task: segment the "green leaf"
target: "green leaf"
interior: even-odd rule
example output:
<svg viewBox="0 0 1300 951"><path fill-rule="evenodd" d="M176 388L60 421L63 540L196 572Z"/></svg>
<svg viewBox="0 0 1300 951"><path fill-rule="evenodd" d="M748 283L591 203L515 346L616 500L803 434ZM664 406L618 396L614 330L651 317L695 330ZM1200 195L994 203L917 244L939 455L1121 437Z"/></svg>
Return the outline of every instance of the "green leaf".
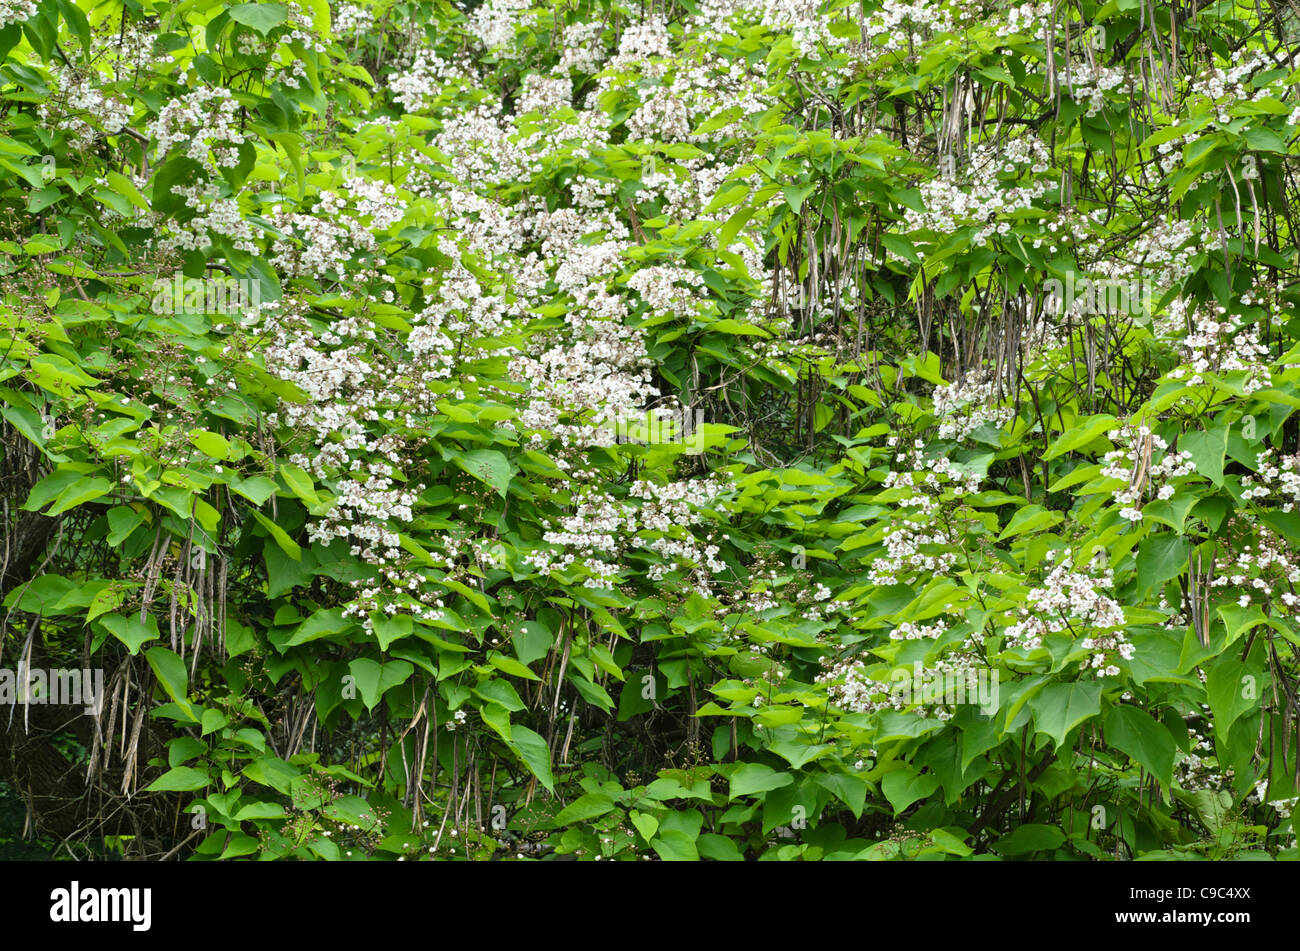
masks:
<svg viewBox="0 0 1300 951"><path fill-rule="evenodd" d="M1227 451L1228 437L1228 429L1225 425L1206 431L1197 431L1185 433L1178 442L1178 450L1189 452L1197 473L1207 477L1214 485L1222 487L1224 460Z"/></svg>
<svg viewBox="0 0 1300 951"><path fill-rule="evenodd" d="M795 214L799 213L804 201L816 189L816 183L810 183L803 185L786 185L782 190L789 206Z"/></svg>
<svg viewBox="0 0 1300 951"><path fill-rule="evenodd" d="M299 780L302 774L298 768L271 754L265 754L247 765L243 770L243 775L255 782L273 789L284 795L291 795L295 781Z"/></svg>
<svg viewBox="0 0 1300 951"><path fill-rule="evenodd" d="M301 468L295 465L287 463L281 463L279 470L281 476L285 481L290 490L299 498L312 507L321 503L317 494L311 477Z"/></svg>
<svg viewBox="0 0 1300 951"><path fill-rule="evenodd" d="M511 735L510 742L512 746L533 774L538 778L548 791L554 792L555 779L551 770L549 751L545 740L533 730L514 723L510 728Z"/></svg>
<svg viewBox="0 0 1300 951"><path fill-rule="evenodd" d="M1189 547L1185 539L1176 535L1161 534L1148 537L1141 542L1137 559L1137 580L1139 593L1143 594L1186 571L1188 566Z"/></svg>
<svg viewBox="0 0 1300 951"><path fill-rule="evenodd" d="M98 477L80 479L59 493L53 504L47 509L45 514L49 516L55 516L84 503L100 497L112 491L112 484L106 479Z"/></svg>
<svg viewBox="0 0 1300 951"><path fill-rule="evenodd" d="M962 856L969 856L974 851L962 839L944 829L932 829L929 834L931 841L939 848L947 853Z"/></svg>
<svg viewBox="0 0 1300 951"><path fill-rule="evenodd" d="M1058 512L1048 510L1038 505L1031 504L1023 507L1018 510L1002 533L998 537L999 542L1027 532L1055 525L1063 520L1063 516Z"/></svg>
<svg viewBox="0 0 1300 951"><path fill-rule="evenodd" d="M13 22L0 29L0 62L4 61L10 50L20 42L22 38L21 23Z"/></svg>
<svg viewBox="0 0 1300 951"><path fill-rule="evenodd" d="M585 821L604 815L614 810L616 806L612 798L604 793L589 793L580 797L560 811L554 821L557 827Z"/></svg>
<svg viewBox="0 0 1300 951"><path fill-rule="evenodd" d="M1047 685L1029 700L1029 706L1034 715L1036 731L1046 734L1052 738L1057 748L1063 746L1070 731L1084 721L1100 712L1101 682L1095 681L1060 683Z"/></svg>
<svg viewBox="0 0 1300 951"><path fill-rule="evenodd" d="M1118 420L1113 416L1104 414L1092 416L1062 433L1041 457L1050 460L1071 451L1089 444L1100 438L1106 433L1117 428Z"/></svg>
<svg viewBox="0 0 1300 951"><path fill-rule="evenodd" d="M1258 604L1252 603L1244 608L1237 604L1233 603L1219 606L1217 612L1223 619L1227 634L1226 644L1231 644L1240 638L1242 634L1256 626L1269 623L1267 618Z"/></svg>
<svg viewBox="0 0 1300 951"><path fill-rule="evenodd" d="M380 697L380 683L382 671L382 664L370 658L357 658L350 663L348 668L355 681L356 686L367 709L372 711Z"/></svg>
<svg viewBox="0 0 1300 951"><path fill-rule="evenodd" d="M108 170L106 174L106 179L111 187L119 194L127 198L130 203L141 210L147 212L151 210L146 199L130 179L116 171Z"/></svg>
<svg viewBox="0 0 1300 951"><path fill-rule="evenodd" d="M1170 500L1157 500L1149 502L1142 510L1143 519L1162 523L1171 527L1181 534L1185 532L1185 523L1189 512L1199 499L1197 495L1189 491L1178 491Z"/></svg>
<svg viewBox="0 0 1300 951"><path fill-rule="evenodd" d="M96 620L119 641L124 644L132 655L138 654L141 646L148 641L160 637L156 620L152 615L148 615L148 624L140 622L138 615L124 616L114 613L101 616Z"/></svg>
<svg viewBox="0 0 1300 951"><path fill-rule="evenodd" d="M286 22L288 11L284 4L276 3L244 3L229 8L228 12L231 18L237 22L252 28L262 35L266 35L270 30Z"/></svg>
<svg viewBox="0 0 1300 951"><path fill-rule="evenodd" d="M772 741L769 747L772 751L788 761L793 768L797 769L818 758L835 747L830 744L814 744L807 742L800 742L782 738L778 738Z"/></svg>
<svg viewBox="0 0 1300 951"><path fill-rule="evenodd" d="M358 658L353 660L349 666L349 670L354 677L357 688L367 709L372 711L388 690L405 682L414 671L413 665L407 661L399 660L381 663L370 658Z"/></svg>
<svg viewBox="0 0 1300 951"><path fill-rule="evenodd" d="M1260 520L1294 544L1300 544L1300 513L1275 510L1261 513Z"/></svg>
<svg viewBox="0 0 1300 951"><path fill-rule="evenodd" d="M502 497L506 496L506 491L513 477L514 470L506 456L502 452L495 450L474 450L469 452L457 453L454 460L457 465L472 476L494 487Z"/></svg>
<svg viewBox="0 0 1300 951"><path fill-rule="evenodd" d="M381 649L387 651L391 644L398 640L411 635L414 631L414 625L411 615L401 614L390 617L381 613L377 613L371 616L373 629Z"/></svg>
<svg viewBox="0 0 1300 951"><path fill-rule="evenodd" d="M37 214L64 196L62 190L56 187L51 187L31 192L28 199L27 209L28 213Z"/></svg>
<svg viewBox="0 0 1300 951"><path fill-rule="evenodd" d="M211 781L206 770L185 766L179 766L169 770L148 786L144 792L181 792L198 790L210 785Z"/></svg>
<svg viewBox="0 0 1300 951"><path fill-rule="evenodd" d="M190 433L190 440L193 445L206 455L217 460L225 460L229 458L230 452L230 444L222 435L205 430L197 430Z"/></svg>
<svg viewBox="0 0 1300 951"><path fill-rule="evenodd" d="M204 709L201 719L201 735L206 736L218 729L220 729L227 725L229 721L228 717L220 710L213 708Z"/></svg>
<svg viewBox="0 0 1300 951"><path fill-rule="evenodd" d="M1285 154L1287 149L1285 140L1271 129L1264 126L1252 126L1243 130L1243 138L1252 150Z"/></svg>
<svg viewBox="0 0 1300 951"><path fill-rule="evenodd" d="M87 608L86 619L88 623L120 606L126 599L128 588L135 586L130 583L122 583L107 586L97 593ZM61 600L60 605L64 605Z"/></svg>
<svg viewBox="0 0 1300 951"><path fill-rule="evenodd" d="M603 687L588 679L581 672L571 672L566 679L577 689L579 693L586 701L608 713L614 708L613 700Z"/></svg>
<svg viewBox="0 0 1300 951"><path fill-rule="evenodd" d="M738 209L727 221L719 232L717 239L717 246L721 249L727 248L733 243L738 232L754 214L756 208L747 204Z"/></svg>
<svg viewBox="0 0 1300 951"><path fill-rule="evenodd" d="M286 555L296 561L301 561L302 553L300 546L290 538L286 532L277 524L264 516L254 508L251 512L255 518L270 534Z"/></svg>
<svg viewBox="0 0 1300 951"><path fill-rule="evenodd" d="M1033 852L1054 850L1065 841L1065 834L1058 827L1042 824L1025 824L1017 827L1010 833L997 841L993 848L1005 855L1018 855Z"/></svg>
<svg viewBox="0 0 1300 951"><path fill-rule="evenodd" d="M940 780L938 776L932 773L921 774L908 764L902 768L893 770L886 774L881 783L882 791L895 810L895 814L899 814L916 801L929 797L939 788Z"/></svg>
<svg viewBox="0 0 1300 951"><path fill-rule="evenodd" d="M659 823L655 816L632 810L629 814L629 818L633 825L646 841L650 842L659 828Z"/></svg>
<svg viewBox="0 0 1300 951"><path fill-rule="evenodd" d="M1259 674L1241 661L1226 654L1217 658L1207 669L1206 694L1214 719L1214 729L1220 738L1226 740L1233 723L1244 714L1258 709L1263 688Z"/></svg>
<svg viewBox="0 0 1300 951"><path fill-rule="evenodd" d="M338 634L354 626L355 621L344 617L342 608L321 609L316 611L296 629L291 638L286 642L286 646L295 646L322 638Z"/></svg>
<svg viewBox="0 0 1300 951"><path fill-rule="evenodd" d="M547 655L554 644L555 636L545 625L538 621L525 621L512 641L518 659L522 664L527 665Z"/></svg>
<svg viewBox="0 0 1300 951"><path fill-rule="evenodd" d="M107 517L110 530L106 541L110 547L118 547L144 520L144 513L130 506L115 506L108 512Z"/></svg>
<svg viewBox="0 0 1300 951"><path fill-rule="evenodd" d="M286 813L283 805L271 802L250 802L240 806L233 818L239 822L258 819L269 819L285 817Z"/></svg>
<svg viewBox="0 0 1300 951"><path fill-rule="evenodd" d="M1171 786L1175 746L1167 729L1144 711L1132 705L1122 704L1112 708L1105 721L1105 738L1107 743L1125 753L1140 764L1166 787Z"/></svg>
<svg viewBox="0 0 1300 951"><path fill-rule="evenodd" d="M497 703L489 703L480 709L480 714L486 724L490 727L508 743L509 743L513 734L509 711Z"/></svg>
<svg viewBox="0 0 1300 951"><path fill-rule="evenodd" d="M699 854L694 840L684 832L676 829L665 831L651 841L651 845L664 861L685 861L694 862L699 860Z"/></svg>
<svg viewBox="0 0 1300 951"><path fill-rule="evenodd" d="M480 682L472 692L485 699L496 703L512 712L518 712L527 708L512 685L503 678L493 678Z"/></svg>
<svg viewBox="0 0 1300 951"><path fill-rule="evenodd" d="M695 843L698 849L700 856L718 861L744 861L744 856L732 839L725 836L712 833L704 833L697 838Z"/></svg>
<svg viewBox="0 0 1300 951"><path fill-rule="evenodd" d="M487 659L489 663L506 673L523 678L538 681L542 679L530 669L511 657L497 652L492 652Z"/></svg>
<svg viewBox="0 0 1300 951"><path fill-rule="evenodd" d="M779 772L764 764L752 763L745 763L736 768L730 775L730 798L735 799L740 796L766 792L791 785L794 779L789 773Z"/></svg>
<svg viewBox="0 0 1300 951"><path fill-rule="evenodd" d="M162 647L155 647L146 651L146 659L166 693L181 709L185 711L198 723L199 717L187 696L188 677L184 660L173 651Z"/></svg>
<svg viewBox="0 0 1300 951"><path fill-rule="evenodd" d="M256 505L260 506L277 491L277 486L272 480L264 476L255 476L247 479L236 477L229 482L230 489L250 500Z"/></svg>

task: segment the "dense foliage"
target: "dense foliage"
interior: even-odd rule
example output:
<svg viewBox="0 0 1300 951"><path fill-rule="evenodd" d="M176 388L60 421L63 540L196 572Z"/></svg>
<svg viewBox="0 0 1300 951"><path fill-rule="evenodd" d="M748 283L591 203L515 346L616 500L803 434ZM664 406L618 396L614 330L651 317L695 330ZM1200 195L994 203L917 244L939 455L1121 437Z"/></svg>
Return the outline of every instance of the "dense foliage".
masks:
<svg viewBox="0 0 1300 951"><path fill-rule="evenodd" d="M62 855L378 859L454 858L757 859L1294 857L1300 748L1296 645L1300 643L1300 365L1296 234L1299 15L1288 2L756 0L216 3L209 0L0 0L0 414L3 418L3 665L104 670L99 714L12 700L0 729L0 815Z"/></svg>

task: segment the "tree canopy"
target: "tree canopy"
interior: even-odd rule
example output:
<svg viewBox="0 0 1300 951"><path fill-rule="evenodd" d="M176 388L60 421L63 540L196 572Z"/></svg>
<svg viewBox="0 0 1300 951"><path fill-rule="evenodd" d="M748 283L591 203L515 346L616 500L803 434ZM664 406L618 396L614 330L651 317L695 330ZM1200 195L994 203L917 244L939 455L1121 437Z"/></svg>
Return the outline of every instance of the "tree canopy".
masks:
<svg viewBox="0 0 1300 951"><path fill-rule="evenodd" d="M213 0L0 0L0 485L3 554L0 707L0 848L52 855L165 858L722 860L1295 857L1300 772L1300 512L1300 258L1296 226L1300 17L1292 3L949 0L530 0L218 3ZM101 672L101 703L88 714L27 690L23 670Z"/></svg>

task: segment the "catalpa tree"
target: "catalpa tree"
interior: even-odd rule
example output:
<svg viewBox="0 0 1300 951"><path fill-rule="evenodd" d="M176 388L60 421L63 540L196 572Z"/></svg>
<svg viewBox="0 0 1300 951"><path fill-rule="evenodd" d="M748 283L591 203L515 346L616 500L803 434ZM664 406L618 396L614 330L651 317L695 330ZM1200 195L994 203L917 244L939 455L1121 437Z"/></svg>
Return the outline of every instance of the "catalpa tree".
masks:
<svg viewBox="0 0 1300 951"><path fill-rule="evenodd" d="M837 0L271 2L0 0L0 493L4 500L0 664L16 674L0 734L0 815L33 853L156 858L507 859L1294 858L1300 755L1296 652L1300 567L1300 328L1296 321L1297 15L1286 4ZM74 668L103 687L78 710L47 685Z"/></svg>

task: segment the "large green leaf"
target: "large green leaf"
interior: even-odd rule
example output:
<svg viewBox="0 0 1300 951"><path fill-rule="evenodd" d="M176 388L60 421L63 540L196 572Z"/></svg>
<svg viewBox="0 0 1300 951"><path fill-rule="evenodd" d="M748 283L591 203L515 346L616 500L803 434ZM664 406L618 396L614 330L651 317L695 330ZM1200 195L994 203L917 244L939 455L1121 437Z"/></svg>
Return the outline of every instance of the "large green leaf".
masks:
<svg viewBox="0 0 1300 951"><path fill-rule="evenodd" d="M1215 731L1222 739L1227 737L1233 723L1244 714L1259 709L1263 686L1260 672L1234 657L1223 655L1208 667L1206 685L1206 696L1213 714Z"/></svg>
<svg viewBox="0 0 1300 951"><path fill-rule="evenodd" d="M289 9L282 3L242 3L229 8L228 12L231 18L237 22L249 26L264 35L274 28L286 22Z"/></svg>
<svg viewBox="0 0 1300 951"><path fill-rule="evenodd" d="M1152 718L1149 714L1134 706L1122 704L1112 708L1105 720L1105 735L1107 743L1132 757L1167 787L1171 784L1175 749L1174 742L1165 727Z"/></svg>
<svg viewBox="0 0 1300 951"><path fill-rule="evenodd" d="M1032 852L1051 851L1065 842L1065 834L1057 827L1044 824L1025 824L1016 827L1007 835L998 840L993 848L1005 855L1020 855Z"/></svg>
<svg viewBox="0 0 1300 951"><path fill-rule="evenodd" d="M295 646L338 634L355 626L355 621L344 616L343 610L339 608L323 608L316 611L296 629L286 643L286 646Z"/></svg>
<svg viewBox="0 0 1300 951"><path fill-rule="evenodd" d="M188 677L185 661L175 652L163 647L154 647L146 651L146 659L167 695L197 723L200 719L195 706L188 700Z"/></svg>
<svg viewBox="0 0 1300 951"><path fill-rule="evenodd" d="M596 818L614 810L616 805L608 795L601 793L589 793L580 797L560 811L555 820L556 826L563 826Z"/></svg>
<svg viewBox="0 0 1300 951"><path fill-rule="evenodd" d="M1066 735L1082 722L1100 712L1101 683L1097 681L1079 681L1075 682L1050 684L1034 695L1028 702L1034 716L1036 730L1050 736L1058 748L1065 744Z"/></svg>
<svg viewBox="0 0 1300 951"><path fill-rule="evenodd" d="M454 460L458 466L476 478L492 486L503 498L513 477L514 470L506 456L502 452L495 450L474 450L455 454Z"/></svg>
<svg viewBox="0 0 1300 951"><path fill-rule="evenodd" d="M116 613L103 615L97 619L114 637L125 645L131 654L137 654L144 643L160 636L155 618L151 615L147 615L147 623L142 623L136 613L126 617Z"/></svg>
<svg viewBox="0 0 1300 951"><path fill-rule="evenodd" d="M1137 560L1138 593L1143 594L1186 571L1188 567L1188 545L1185 539L1177 535L1159 534L1144 539L1140 545Z"/></svg>
<svg viewBox="0 0 1300 951"><path fill-rule="evenodd" d="M940 787L940 778L933 773L919 773L912 767L907 766L887 773L881 783L882 790L897 814L915 802L933 794Z"/></svg>
<svg viewBox="0 0 1300 951"><path fill-rule="evenodd" d="M1050 460L1071 451L1085 446L1117 427L1118 421L1114 416L1104 414L1089 417L1061 434L1041 457Z"/></svg>
<svg viewBox="0 0 1300 951"><path fill-rule="evenodd" d="M793 778L789 773L779 772L764 764L746 763L737 767L730 775L730 798L734 799L741 796L758 794L787 786L793 782Z"/></svg>
<svg viewBox="0 0 1300 951"><path fill-rule="evenodd" d="M1206 431L1195 431L1186 433L1179 439L1178 446L1179 450L1189 452L1196 472L1206 477L1217 486L1223 486L1224 468L1224 459L1227 451L1228 437L1228 429L1225 425Z"/></svg>
<svg viewBox="0 0 1300 951"><path fill-rule="evenodd" d="M145 788L145 792L187 792L204 788L212 782L206 770L185 766L179 766L171 769L155 780Z"/></svg>
<svg viewBox="0 0 1300 951"><path fill-rule="evenodd" d="M664 861L699 861L699 855L695 841L684 832L675 829L662 832L651 841L651 845Z"/></svg>
<svg viewBox="0 0 1300 951"><path fill-rule="evenodd" d="M551 770L549 750L544 739L530 728L517 724L512 724L510 730L511 735L510 740L512 746L524 762L548 791L555 791L555 778Z"/></svg>

